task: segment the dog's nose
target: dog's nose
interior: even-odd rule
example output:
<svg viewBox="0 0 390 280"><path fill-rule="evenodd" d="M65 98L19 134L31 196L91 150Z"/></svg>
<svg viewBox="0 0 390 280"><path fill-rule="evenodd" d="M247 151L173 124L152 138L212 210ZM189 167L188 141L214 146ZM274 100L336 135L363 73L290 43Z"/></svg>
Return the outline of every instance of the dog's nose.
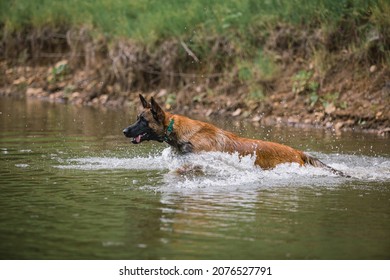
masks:
<svg viewBox="0 0 390 280"><path fill-rule="evenodd" d="M126 135L128 131L126 127L125 129L122 130L124 131L122 131L124 135Z"/></svg>

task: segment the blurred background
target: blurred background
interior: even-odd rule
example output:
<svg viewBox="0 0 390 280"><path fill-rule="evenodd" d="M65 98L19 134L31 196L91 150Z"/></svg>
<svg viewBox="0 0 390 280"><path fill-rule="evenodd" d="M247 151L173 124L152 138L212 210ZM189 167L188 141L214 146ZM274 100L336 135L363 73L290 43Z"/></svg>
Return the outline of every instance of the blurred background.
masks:
<svg viewBox="0 0 390 280"><path fill-rule="evenodd" d="M154 96L168 108L180 113L225 116L241 119L248 119L257 124L315 125L337 130L350 129L371 130L383 135L389 133L390 120L390 2L386 0L271 0L265 1L245 0L235 1L175 0L159 1L97 0L93 1L27 0L1 0L0 5L0 69L0 95L24 95L84 105L119 107L130 104L137 98L139 92Z"/></svg>

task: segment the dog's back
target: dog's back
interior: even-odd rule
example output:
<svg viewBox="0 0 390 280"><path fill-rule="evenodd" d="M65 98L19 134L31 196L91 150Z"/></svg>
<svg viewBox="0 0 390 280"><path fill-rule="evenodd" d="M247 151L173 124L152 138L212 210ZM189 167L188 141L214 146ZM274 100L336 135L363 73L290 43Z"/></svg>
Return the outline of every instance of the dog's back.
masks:
<svg viewBox="0 0 390 280"><path fill-rule="evenodd" d="M178 115L174 115L175 125L175 138L179 140L191 143L192 147L192 152L213 151L227 152L230 153L238 152L241 156L252 155L256 156L255 163L264 169L268 169L273 168L280 163L293 162L303 165L306 163L310 163L304 153L288 146L276 143L240 137L231 132L226 131L208 123L203 122L190 119L186 117Z"/></svg>
<svg viewBox="0 0 390 280"><path fill-rule="evenodd" d="M226 131L208 123L193 120L183 116L179 116L178 123L184 123L190 126L178 126L179 134L183 134L181 138L193 144L191 152L214 151L226 152L231 153L238 152L241 156L252 155L256 156L255 164L259 166L263 169L272 169L277 165L283 163L297 163L302 166L309 165L326 169L337 175L348 177L340 171L336 170L310 155L301 151L285 145L273 142L259 140L240 137L228 131Z"/></svg>

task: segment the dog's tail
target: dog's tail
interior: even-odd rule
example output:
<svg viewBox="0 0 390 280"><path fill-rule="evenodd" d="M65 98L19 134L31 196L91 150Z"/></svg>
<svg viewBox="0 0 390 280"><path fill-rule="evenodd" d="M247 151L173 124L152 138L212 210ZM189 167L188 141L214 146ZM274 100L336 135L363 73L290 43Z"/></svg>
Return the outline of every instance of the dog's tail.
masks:
<svg viewBox="0 0 390 280"><path fill-rule="evenodd" d="M323 168L339 176L348 178L352 177L348 175L327 165L318 159L308 154L304 153L304 161L305 165L311 165L315 167L318 167Z"/></svg>

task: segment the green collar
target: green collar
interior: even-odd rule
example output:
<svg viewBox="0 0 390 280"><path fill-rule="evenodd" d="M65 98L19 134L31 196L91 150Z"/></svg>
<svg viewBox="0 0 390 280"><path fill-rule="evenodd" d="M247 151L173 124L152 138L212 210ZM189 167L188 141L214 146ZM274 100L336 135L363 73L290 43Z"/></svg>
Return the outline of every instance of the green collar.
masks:
<svg viewBox="0 0 390 280"><path fill-rule="evenodd" d="M173 117L170 121L169 125L168 125L166 133L164 137L164 141L167 142L168 142L169 139L168 138L173 131L174 120Z"/></svg>

